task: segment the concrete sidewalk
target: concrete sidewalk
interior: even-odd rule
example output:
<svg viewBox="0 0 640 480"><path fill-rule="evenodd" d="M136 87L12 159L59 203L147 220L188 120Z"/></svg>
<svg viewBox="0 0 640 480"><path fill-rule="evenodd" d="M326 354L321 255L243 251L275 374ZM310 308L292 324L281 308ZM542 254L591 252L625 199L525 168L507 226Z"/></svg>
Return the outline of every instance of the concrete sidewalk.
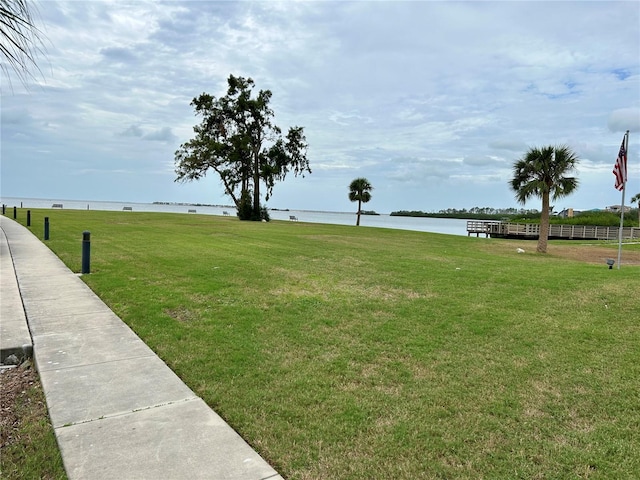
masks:
<svg viewBox="0 0 640 480"><path fill-rule="evenodd" d="M32 342L23 307L8 243L4 232L0 227L0 364L4 364L7 357L14 355L18 358L32 357Z"/></svg>
<svg viewBox="0 0 640 480"><path fill-rule="evenodd" d="M27 229L7 217L0 217L1 289L0 293L2 350L19 352L33 343L33 354L42 383L51 419L69 478L74 479L282 479L280 475L268 464L227 424L182 382L105 304L38 239Z"/></svg>

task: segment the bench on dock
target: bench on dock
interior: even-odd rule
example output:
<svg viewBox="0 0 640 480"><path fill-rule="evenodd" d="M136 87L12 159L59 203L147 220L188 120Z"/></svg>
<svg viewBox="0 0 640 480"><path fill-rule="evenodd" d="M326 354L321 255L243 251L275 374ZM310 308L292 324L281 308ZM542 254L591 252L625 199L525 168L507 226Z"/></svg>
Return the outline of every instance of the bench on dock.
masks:
<svg viewBox="0 0 640 480"><path fill-rule="evenodd" d="M126 211L132 211L132 207L128 206L126 206L121 210Z"/></svg>
<svg viewBox="0 0 640 480"><path fill-rule="evenodd" d="M196 211L195 209L190 209L189 208L188 213L194 213L195 215Z"/></svg>
<svg viewBox="0 0 640 480"><path fill-rule="evenodd" d="M63 204L55 203L52 206L52 208L58 208L62 209L63 208Z"/></svg>
<svg viewBox="0 0 640 480"><path fill-rule="evenodd" d="M289 218L290 221L298 221L298 218L296 216L292 215L290 215Z"/></svg>

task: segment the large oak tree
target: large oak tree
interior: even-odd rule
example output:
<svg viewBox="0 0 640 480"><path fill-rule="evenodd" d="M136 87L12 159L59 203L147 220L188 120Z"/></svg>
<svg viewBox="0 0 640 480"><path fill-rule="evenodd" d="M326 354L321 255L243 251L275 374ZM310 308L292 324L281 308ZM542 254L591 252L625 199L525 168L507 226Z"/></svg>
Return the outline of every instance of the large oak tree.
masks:
<svg viewBox="0 0 640 480"><path fill-rule="evenodd" d="M260 206L261 182L266 186L265 201L270 198L276 182L284 180L288 172L292 172L296 176L311 172L306 154L308 145L302 127L291 127L285 137L273 120L274 114L269 105L272 94L270 90L261 90L253 97L254 81L250 78L237 77L229 75L227 95L217 98L205 92L191 102L197 116L202 118L200 124L194 126L195 137L181 145L175 154L176 181L190 181L203 178L210 169L218 174L225 190L235 203L239 218L243 220L259 220L264 217Z"/></svg>

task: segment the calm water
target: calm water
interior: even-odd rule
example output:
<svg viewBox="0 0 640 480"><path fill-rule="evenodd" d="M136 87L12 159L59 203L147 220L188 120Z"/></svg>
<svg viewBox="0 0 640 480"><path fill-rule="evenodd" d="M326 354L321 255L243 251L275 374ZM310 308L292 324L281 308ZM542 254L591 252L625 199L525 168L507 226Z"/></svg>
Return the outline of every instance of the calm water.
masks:
<svg viewBox="0 0 640 480"><path fill-rule="evenodd" d="M226 211L230 216L235 216L235 207L216 206L164 205L147 203L82 201L70 200L2 197L0 200L8 209L14 206L25 208L51 208L53 204L63 204L63 209L87 210L122 211L124 207L131 207L132 211L149 212L183 213L188 214L189 210L196 210L196 214L213 215L223 216ZM383 215L362 215L361 220L361 227L376 227L428 232L466 236L466 220L460 219L420 218ZM289 216L295 216L301 222L319 223L343 225L355 225L356 219L355 213L328 212L297 210L284 211L270 210L271 219L289 221Z"/></svg>

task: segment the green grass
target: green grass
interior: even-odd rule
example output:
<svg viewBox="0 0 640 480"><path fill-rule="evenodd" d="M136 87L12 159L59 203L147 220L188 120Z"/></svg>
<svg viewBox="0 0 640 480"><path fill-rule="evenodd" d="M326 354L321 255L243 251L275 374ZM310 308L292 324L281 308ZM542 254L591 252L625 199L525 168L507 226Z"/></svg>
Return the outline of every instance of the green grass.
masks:
<svg viewBox="0 0 640 480"><path fill-rule="evenodd" d="M640 474L640 268L630 266L615 270L549 255L517 254L509 241L393 230L290 222L251 223L220 217L155 213L33 210L33 231L42 239L42 216L52 219L49 246L75 271L80 271L82 230L92 231L92 274L82 278L180 377L288 479L433 478L637 478Z"/></svg>
<svg viewBox="0 0 640 480"><path fill-rule="evenodd" d="M3 417L11 418L11 422L5 421L1 422L3 430L2 435L4 443L0 452L0 478L8 480L31 479L66 480L66 476L52 427L48 419L44 395L36 373L28 370L32 367L23 365L14 371L0 373L0 382L9 382L6 377L13 376L22 376L31 379L30 384L23 384L24 390L16 391L14 396L3 386L3 395L8 395L3 400L3 408L11 409L11 412L2 412ZM11 402L6 401L11 397Z"/></svg>

